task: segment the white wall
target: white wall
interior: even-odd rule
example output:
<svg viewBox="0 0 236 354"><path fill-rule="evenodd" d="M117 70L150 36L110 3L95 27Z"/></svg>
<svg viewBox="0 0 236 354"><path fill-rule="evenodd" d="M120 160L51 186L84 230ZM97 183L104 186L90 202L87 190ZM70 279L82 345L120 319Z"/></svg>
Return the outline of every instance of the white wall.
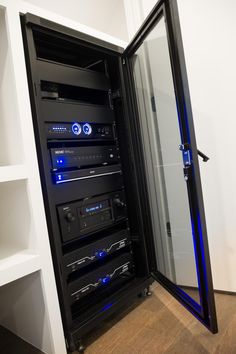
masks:
<svg viewBox="0 0 236 354"><path fill-rule="evenodd" d="M53 12L62 16L67 17L80 23L91 27L95 29L106 33L110 35L118 38L124 40L128 40L128 35L126 23L123 0L69 0L65 1L51 0L27 0L27 2L37 6Z"/></svg>
<svg viewBox="0 0 236 354"><path fill-rule="evenodd" d="M210 156L210 160L206 165L200 162L210 250L214 284L215 289L230 291L236 291L236 181L236 166L235 162L236 150L236 53L235 45L236 31L235 15L236 11L236 0L228 0L224 2L217 0L178 0L179 12L186 62L192 105L198 148ZM146 6L138 8L138 1L131 0L124 0L125 3L129 36L132 37L143 19L155 3L155 0L138 0Z"/></svg>
<svg viewBox="0 0 236 354"><path fill-rule="evenodd" d="M235 180L236 170L235 160L236 150L236 140L235 136L236 126L236 91L235 87L236 79L236 71L235 67L236 59L235 41L236 29L235 15L236 11L236 3L232 0L224 2L217 0L197 1L191 0L179 0L179 9L186 60L198 146L212 158L202 169L202 179L211 256L215 289L236 291L236 277L235 273L236 265L236 188Z"/></svg>

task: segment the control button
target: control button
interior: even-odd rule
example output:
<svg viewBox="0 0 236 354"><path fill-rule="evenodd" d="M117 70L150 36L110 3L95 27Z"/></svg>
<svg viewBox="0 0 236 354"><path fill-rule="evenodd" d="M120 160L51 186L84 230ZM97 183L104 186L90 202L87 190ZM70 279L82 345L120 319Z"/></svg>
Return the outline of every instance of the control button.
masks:
<svg viewBox="0 0 236 354"><path fill-rule="evenodd" d="M87 123L83 125L83 130L84 134L89 135L92 133L92 128L90 124Z"/></svg>
<svg viewBox="0 0 236 354"><path fill-rule="evenodd" d="M82 129L81 130L81 125L77 123L74 123L72 126L72 131L75 135L79 135L81 133Z"/></svg>
<svg viewBox="0 0 236 354"><path fill-rule="evenodd" d="M58 183L59 182L63 180L63 176L61 174L57 174L59 175L56 175L56 179Z"/></svg>

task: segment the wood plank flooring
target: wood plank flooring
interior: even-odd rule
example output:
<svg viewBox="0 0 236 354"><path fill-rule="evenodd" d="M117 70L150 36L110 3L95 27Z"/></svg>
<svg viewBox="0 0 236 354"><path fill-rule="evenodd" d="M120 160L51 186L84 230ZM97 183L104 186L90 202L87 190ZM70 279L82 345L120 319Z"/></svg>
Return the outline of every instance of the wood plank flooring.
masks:
<svg viewBox="0 0 236 354"><path fill-rule="evenodd" d="M133 306L123 314L119 315L119 322L115 316L105 323L105 326L95 331L90 335L85 343L86 347L86 354L176 354L236 354L236 296L232 295L216 294L216 301L219 329L219 334L213 335L208 331L190 314L159 285L155 285L152 296L143 300L137 300L136 306Z"/></svg>
<svg viewBox="0 0 236 354"><path fill-rule="evenodd" d="M153 287L153 295L143 300L137 298L136 304L131 307L121 314L114 316L108 320L89 336L85 342L86 348L85 354L197 354L236 354L236 296L230 295L216 294L216 300L219 329L219 334L213 335L208 331L158 284ZM39 354L42 353L0 326L0 354Z"/></svg>

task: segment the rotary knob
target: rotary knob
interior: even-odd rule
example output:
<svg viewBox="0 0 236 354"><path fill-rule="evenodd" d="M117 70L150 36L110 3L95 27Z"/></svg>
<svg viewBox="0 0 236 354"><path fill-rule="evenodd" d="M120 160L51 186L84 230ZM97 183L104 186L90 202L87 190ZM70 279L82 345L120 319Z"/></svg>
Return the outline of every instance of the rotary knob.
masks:
<svg viewBox="0 0 236 354"><path fill-rule="evenodd" d="M82 130L81 125L77 123L74 123L72 126L72 130L73 134L77 135L81 135L80 134Z"/></svg>
<svg viewBox="0 0 236 354"><path fill-rule="evenodd" d="M118 207L125 207L126 205L122 200L121 201L119 197L117 197L113 199L114 204Z"/></svg>
<svg viewBox="0 0 236 354"><path fill-rule="evenodd" d="M90 124L86 123L83 125L83 130L84 134L89 135L92 133L92 128Z"/></svg>
<svg viewBox="0 0 236 354"><path fill-rule="evenodd" d="M70 211L68 211L65 216L65 220L66 218L67 222L71 222L70 223L74 221L75 221L75 215Z"/></svg>

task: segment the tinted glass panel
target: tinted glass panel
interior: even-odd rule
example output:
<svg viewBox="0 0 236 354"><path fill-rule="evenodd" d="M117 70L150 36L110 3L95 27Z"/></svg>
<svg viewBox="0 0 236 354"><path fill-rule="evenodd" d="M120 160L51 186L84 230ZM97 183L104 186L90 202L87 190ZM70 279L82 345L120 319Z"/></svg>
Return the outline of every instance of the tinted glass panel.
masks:
<svg viewBox="0 0 236 354"><path fill-rule="evenodd" d="M180 149L181 141L181 135L174 86L168 44L167 35L164 18L161 19L132 57L132 68L135 84L142 134L142 141L145 157L148 181L149 195L151 205L156 257L158 265L158 271L178 286L198 303L200 303L199 289L194 248L192 228L187 186L183 170L183 157Z"/></svg>

